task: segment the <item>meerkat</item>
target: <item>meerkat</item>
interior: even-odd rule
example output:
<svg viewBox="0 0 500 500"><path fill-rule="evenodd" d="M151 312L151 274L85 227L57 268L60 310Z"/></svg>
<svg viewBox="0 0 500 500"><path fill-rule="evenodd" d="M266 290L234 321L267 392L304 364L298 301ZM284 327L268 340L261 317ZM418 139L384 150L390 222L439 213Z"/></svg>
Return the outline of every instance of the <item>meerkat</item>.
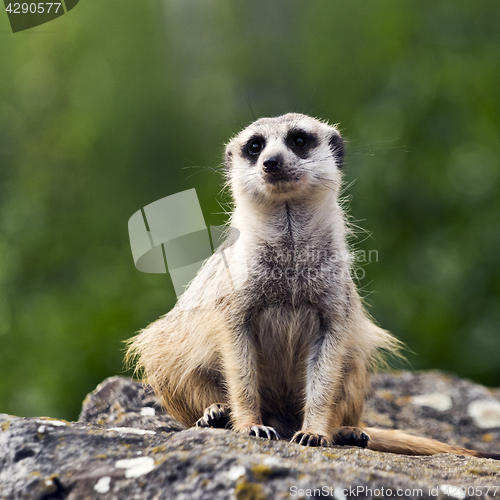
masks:
<svg viewBox="0 0 500 500"><path fill-rule="evenodd" d="M285 439L308 446L354 445L380 451L419 455L428 455L445 452L500 459L500 454L490 454L455 447L429 439L411 436L399 431L368 428L361 423L362 410L369 387L369 371L385 351L397 351L399 342L371 320L365 309L352 277L346 218L338 198L342 180L344 142L336 127L302 114L291 113L279 117L258 119L227 143L224 160L226 179L234 200L229 237L207 261L172 310L143 330L129 342L128 359L133 358L169 413L187 426L228 427L238 432L267 439Z"/></svg>

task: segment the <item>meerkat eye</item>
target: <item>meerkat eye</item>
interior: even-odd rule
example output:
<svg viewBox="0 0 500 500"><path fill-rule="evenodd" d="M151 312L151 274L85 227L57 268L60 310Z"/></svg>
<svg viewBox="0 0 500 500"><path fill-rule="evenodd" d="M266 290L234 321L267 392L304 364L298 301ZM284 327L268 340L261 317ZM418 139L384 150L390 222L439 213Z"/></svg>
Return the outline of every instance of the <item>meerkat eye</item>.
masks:
<svg viewBox="0 0 500 500"><path fill-rule="evenodd" d="M259 139L255 139L251 141L250 141L247 147L247 150L250 155L257 155L262 151L263 147L263 141Z"/></svg>
<svg viewBox="0 0 500 500"><path fill-rule="evenodd" d="M317 137L313 134L300 129L290 130L285 139L285 144L298 156L302 158L306 158L310 153L310 151L316 147L318 143Z"/></svg>
<svg viewBox="0 0 500 500"><path fill-rule="evenodd" d="M307 144L307 138L303 135L302 134L295 136L293 139L293 144L298 148L304 148Z"/></svg>

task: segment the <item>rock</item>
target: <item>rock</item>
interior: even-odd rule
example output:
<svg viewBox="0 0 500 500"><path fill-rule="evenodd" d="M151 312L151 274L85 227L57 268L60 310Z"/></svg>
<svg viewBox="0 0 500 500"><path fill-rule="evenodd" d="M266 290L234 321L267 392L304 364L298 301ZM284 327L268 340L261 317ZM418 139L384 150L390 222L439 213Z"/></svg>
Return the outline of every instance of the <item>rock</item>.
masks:
<svg viewBox="0 0 500 500"><path fill-rule="evenodd" d="M112 377L101 384L85 399L79 422L71 422L42 418L21 418L0 414L0 498L5 499L171 499L247 499L327 497L339 500L349 497L364 498L468 498L473 497L496 498L500 497L500 461L444 454L427 457L413 457L382 453L351 447L313 449L282 441L276 442L240 435L229 430L185 428L162 410L149 388L124 377ZM373 377L373 393L366 406L365 422L372 426L404 429L411 433L485 451L500 452L500 424L495 418L500 393L440 372L381 374Z"/></svg>
<svg viewBox="0 0 500 500"><path fill-rule="evenodd" d="M115 376L107 379L85 398L78 422L102 425L113 427L131 427L148 430L169 432L182 430L186 427L179 423L162 408L150 387L124 377Z"/></svg>
<svg viewBox="0 0 500 500"><path fill-rule="evenodd" d="M497 414L500 401L500 391L490 389L446 373L435 371L427 372L404 372L393 374L377 374L372 377L372 395L365 406L364 421L369 426L400 429L412 434L433 438L450 444L483 451L500 453L500 421ZM476 407L482 407L482 418L474 413Z"/></svg>

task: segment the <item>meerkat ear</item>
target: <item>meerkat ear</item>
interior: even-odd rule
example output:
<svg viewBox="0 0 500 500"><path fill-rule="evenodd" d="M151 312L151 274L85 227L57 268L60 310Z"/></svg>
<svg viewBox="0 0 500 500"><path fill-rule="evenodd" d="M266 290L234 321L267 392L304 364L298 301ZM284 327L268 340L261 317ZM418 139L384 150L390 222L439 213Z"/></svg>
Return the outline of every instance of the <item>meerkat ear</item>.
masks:
<svg viewBox="0 0 500 500"><path fill-rule="evenodd" d="M338 168L342 168L344 163L344 142L342 138L336 130L330 137L329 142L329 146L331 151L337 162Z"/></svg>

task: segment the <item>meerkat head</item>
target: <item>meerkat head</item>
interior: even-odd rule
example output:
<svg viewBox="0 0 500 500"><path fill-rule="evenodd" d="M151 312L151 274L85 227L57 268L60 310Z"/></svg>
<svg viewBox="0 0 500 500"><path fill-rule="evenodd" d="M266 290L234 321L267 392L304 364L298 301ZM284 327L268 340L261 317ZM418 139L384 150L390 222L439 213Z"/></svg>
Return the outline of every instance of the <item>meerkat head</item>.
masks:
<svg viewBox="0 0 500 500"><path fill-rule="evenodd" d="M336 194L341 180L340 168L343 164L344 151L343 140L336 128L318 120L302 114L290 113L279 117L259 119L241 132L227 144L225 155L225 163L227 178L236 199L242 196L250 197L259 201L267 201L272 200L281 201L319 194L324 190L333 190Z"/></svg>

